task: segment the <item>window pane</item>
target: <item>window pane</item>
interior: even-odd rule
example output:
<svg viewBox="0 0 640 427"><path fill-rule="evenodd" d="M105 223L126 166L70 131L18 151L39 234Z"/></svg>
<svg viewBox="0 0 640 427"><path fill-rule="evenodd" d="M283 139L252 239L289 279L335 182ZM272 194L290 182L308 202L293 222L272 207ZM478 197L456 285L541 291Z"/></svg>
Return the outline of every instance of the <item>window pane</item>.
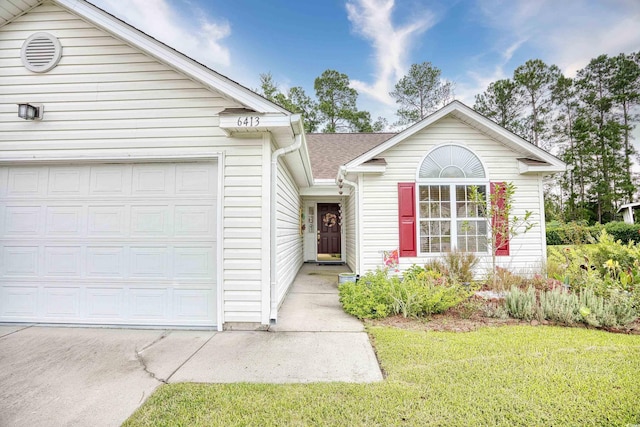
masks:
<svg viewBox="0 0 640 427"><path fill-rule="evenodd" d="M447 200L446 202L442 202L441 209L441 217L444 218L450 218L451 216L451 211L450 204Z"/></svg>

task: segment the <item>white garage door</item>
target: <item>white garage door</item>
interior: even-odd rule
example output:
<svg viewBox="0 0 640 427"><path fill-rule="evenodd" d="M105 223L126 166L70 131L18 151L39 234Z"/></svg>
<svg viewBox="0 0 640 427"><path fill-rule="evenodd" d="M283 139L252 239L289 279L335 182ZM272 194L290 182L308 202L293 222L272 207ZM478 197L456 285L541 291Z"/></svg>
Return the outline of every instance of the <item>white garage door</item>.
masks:
<svg viewBox="0 0 640 427"><path fill-rule="evenodd" d="M114 164L19 167L0 167L0 322L22 322L183 326L213 326L216 322L216 228L217 166L215 162L194 163Z"/></svg>

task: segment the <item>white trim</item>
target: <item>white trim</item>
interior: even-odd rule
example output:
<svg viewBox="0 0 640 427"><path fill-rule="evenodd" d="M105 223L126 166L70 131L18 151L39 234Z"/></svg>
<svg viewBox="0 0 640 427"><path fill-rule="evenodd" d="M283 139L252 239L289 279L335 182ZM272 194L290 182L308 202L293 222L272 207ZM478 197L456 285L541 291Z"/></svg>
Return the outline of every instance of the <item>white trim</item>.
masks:
<svg viewBox="0 0 640 427"><path fill-rule="evenodd" d="M88 153L76 152L73 153L59 152L63 150L38 150L35 155L28 152L14 153L9 156L4 156L0 157L0 165L20 163L21 164L49 164L72 163L102 163L109 161L120 163L168 162L207 161L216 159L222 154L216 151L204 152L201 150L192 150L188 148L181 148L182 154L172 153L162 153L152 150L140 150L135 152L116 150L106 150L98 152L94 151Z"/></svg>
<svg viewBox="0 0 640 427"><path fill-rule="evenodd" d="M262 242L261 273L261 312L260 316L262 325L269 325L271 313L271 258L275 256L271 249L271 228L272 224L271 215L271 190L272 186L271 179L272 174L271 170L272 146L271 135L265 132L262 136L263 151L262 149L262 177L261 181L262 187L262 229L261 238Z"/></svg>
<svg viewBox="0 0 640 427"><path fill-rule="evenodd" d="M201 64L181 53L171 48L141 31L83 0L53 0L53 2L71 11L96 26L108 32L141 50L156 59L171 66L198 82L225 95L258 112L269 112L289 114L289 112L241 85Z"/></svg>
<svg viewBox="0 0 640 427"><path fill-rule="evenodd" d="M539 201L540 223L540 240L542 248L542 259L540 260L546 267L547 257L546 232L546 221L544 201L544 184L541 176L538 181L539 195Z"/></svg>
<svg viewBox="0 0 640 427"><path fill-rule="evenodd" d="M357 203L356 229L357 235L356 241L357 241L358 248L356 264L357 269L356 274L363 274L364 270L364 259L363 252L360 248L364 241L363 238L363 231L364 227L363 220L364 216L362 214L364 211L364 183L363 174L359 173L356 177L356 183L358 186L358 191L356 203Z"/></svg>
<svg viewBox="0 0 640 427"><path fill-rule="evenodd" d="M224 174L225 158L224 153L220 153L217 159L218 175L218 187L216 221L217 219L217 228L216 232L217 236L216 263L217 297L217 331L223 331L224 323L224 187Z"/></svg>
<svg viewBox="0 0 640 427"><path fill-rule="evenodd" d="M347 169L345 173L358 173L362 172L367 173L375 173L384 174L386 171L386 165L367 165L363 164L363 165L356 166L352 168Z"/></svg>
<svg viewBox="0 0 640 427"><path fill-rule="evenodd" d="M349 170L362 164L367 161L379 156L383 153L402 141L416 134L425 128L453 112L455 117L467 123L471 122L493 133L495 138L533 156L541 159L556 167L555 171L560 172L566 170L566 164L556 157L507 130L459 101L455 100L449 104L393 137L344 165ZM545 172L552 172L548 168Z"/></svg>

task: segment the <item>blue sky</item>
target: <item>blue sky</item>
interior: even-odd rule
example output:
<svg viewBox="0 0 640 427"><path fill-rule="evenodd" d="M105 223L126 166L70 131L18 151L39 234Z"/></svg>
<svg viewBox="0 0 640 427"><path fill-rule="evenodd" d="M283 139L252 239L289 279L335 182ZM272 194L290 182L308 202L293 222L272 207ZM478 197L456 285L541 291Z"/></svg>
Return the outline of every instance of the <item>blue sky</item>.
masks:
<svg viewBox="0 0 640 427"><path fill-rule="evenodd" d="M383 116L393 123L396 108L388 95L396 81L405 74L411 64L429 61L443 71L443 77L455 83L455 98L473 106L474 95L483 92L491 81L511 76L514 69L529 59L537 58L560 67L566 75L572 76L592 58L604 53L612 55L640 50L640 0L634 0L363 0L89 0L98 6L219 72L252 89L259 87L259 73L271 72L283 90L291 86L303 86L309 95L314 95L313 80L327 69L334 69L348 75L359 94L359 108L369 110L373 117Z"/></svg>

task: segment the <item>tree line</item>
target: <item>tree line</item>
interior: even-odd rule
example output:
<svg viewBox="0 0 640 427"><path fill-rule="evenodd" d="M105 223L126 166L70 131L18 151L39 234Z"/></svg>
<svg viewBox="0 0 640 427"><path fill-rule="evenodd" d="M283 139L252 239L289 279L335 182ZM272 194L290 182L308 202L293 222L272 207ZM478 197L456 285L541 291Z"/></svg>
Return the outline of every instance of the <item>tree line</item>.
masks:
<svg viewBox="0 0 640 427"><path fill-rule="evenodd" d="M305 119L305 130L310 133L320 131L324 133L349 132L381 132L390 126L388 120L382 117L372 120L370 112L357 109L358 92L350 86L350 80L348 76L335 70L328 69L315 79L314 84L316 99L311 98L300 85L293 87L284 92L280 90L271 73L260 74L260 87L257 91L267 98L294 113L301 113ZM415 123L453 99L453 83L441 78L441 70L427 62L420 64L413 64L407 74L397 82L394 89L390 94L399 106L397 113L398 119L392 126L401 127Z"/></svg>
<svg viewBox="0 0 640 427"><path fill-rule="evenodd" d="M637 195L638 174L633 167L640 159L633 143L632 132L640 118L640 52L615 56L601 55L593 59L572 78L565 76L557 66L549 65L538 59L529 60L514 70L512 77L495 81L482 93L475 96L475 110L535 145L553 153L569 165L567 172L548 181L545 201L548 219L575 220L604 223L614 219L618 206L634 200ZM315 99L306 94L302 87L293 87L285 92L281 91L270 73L260 75L261 88L257 90L266 97L293 112L304 114L306 132L377 132L393 127L397 129L411 125L454 99L454 83L442 78L440 69L429 62L411 65L407 74L399 80L389 94L397 103L396 120L392 125L383 117L372 120L370 113L356 108L358 92L352 88L347 75L334 70L327 70L314 80Z"/></svg>

